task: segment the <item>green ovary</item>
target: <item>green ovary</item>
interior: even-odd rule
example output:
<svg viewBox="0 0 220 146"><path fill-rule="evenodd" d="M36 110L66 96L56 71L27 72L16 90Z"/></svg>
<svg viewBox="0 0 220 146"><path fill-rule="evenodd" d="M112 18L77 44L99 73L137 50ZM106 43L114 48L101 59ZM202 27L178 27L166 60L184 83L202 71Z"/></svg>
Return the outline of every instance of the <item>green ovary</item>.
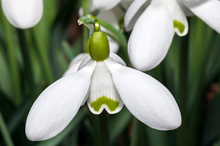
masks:
<svg viewBox="0 0 220 146"><path fill-rule="evenodd" d="M91 103L91 105L94 109L94 110L98 112L100 110L101 106L105 104L106 105L107 105L110 110L110 111L114 111L118 108L119 104L119 102L111 99L105 96L103 96L99 98L98 99Z"/></svg>
<svg viewBox="0 0 220 146"><path fill-rule="evenodd" d="M177 28L181 34L183 33L185 28L184 24L183 24L180 22L176 20L173 21L174 25L174 28Z"/></svg>

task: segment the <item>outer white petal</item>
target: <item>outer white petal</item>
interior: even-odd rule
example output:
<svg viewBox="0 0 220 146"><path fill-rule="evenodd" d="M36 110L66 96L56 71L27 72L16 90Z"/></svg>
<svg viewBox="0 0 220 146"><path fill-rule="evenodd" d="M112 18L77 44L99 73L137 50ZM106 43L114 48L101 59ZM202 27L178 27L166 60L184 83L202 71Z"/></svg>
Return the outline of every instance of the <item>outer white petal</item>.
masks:
<svg viewBox="0 0 220 146"><path fill-rule="evenodd" d="M95 114L99 114L105 109L108 113L113 114L117 113L121 110L123 106L123 102L122 102L117 90L116 89L112 80L112 78L111 74L107 68L104 62L98 62L96 63L96 67L95 69L92 76L90 88L89 93L89 97L87 103L88 106L91 112Z"/></svg>
<svg viewBox="0 0 220 146"><path fill-rule="evenodd" d="M129 39L128 46L128 51L131 62L134 67L140 70L145 71L149 70L153 68L159 64L164 58L171 44L174 33L173 24L172 18L169 11L166 6L158 4L154 4L153 1L149 6L139 18L136 23Z"/></svg>
<svg viewBox="0 0 220 146"><path fill-rule="evenodd" d="M62 78L51 85L45 90L41 94L35 102L32 107L27 118L26 127L26 135L29 140L36 141L45 140L54 137L64 129L74 117L79 109L86 95L89 88L91 77L96 64L96 62L92 61L78 72Z"/></svg>
<svg viewBox="0 0 220 146"><path fill-rule="evenodd" d="M120 58L117 54L110 52L110 58L111 58L118 63L123 65L126 66L125 62Z"/></svg>
<svg viewBox="0 0 220 146"><path fill-rule="evenodd" d="M71 62L68 69L67 70L64 74L63 76L66 76L71 74L77 71L78 71L78 69L80 65L84 58L85 58L90 54L84 53L80 53L82 54L77 55Z"/></svg>
<svg viewBox="0 0 220 146"><path fill-rule="evenodd" d="M121 65L109 59L105 61L108 68L112 74L114 84L119 93L121 98L125 105L132 114L138 119L142 122L153 128L160 130L171 130L176 128L181 125L181 117L179 109L177 104L171 93L159 82L150 76L141 72Z"/></svg>
<svg viewBox="0 0 220 146"><path fill-rule="evenodd" d="M219 33L220 33L220 1L218 0L202 0L194 1L182 0L183 3L197 16L205 22L211 27Z"/></svg>
<svg viewBox="0 0 220 146"><path fill-rule="evenodd" d="M4 13L9 22L13 25L18 28L23 28L21 29L33 27L35 25L39 22L42 16L43 12L43 0L2 0L1 2L3 10Z"/></svg>
<svg viewBox="0 0 220 146"><path fill-rule="evenodd" d="M97 18L99 18L109 23L117 29L119 29L119 27L118 18L117 18L115 13L114 12L109 10L110 11L101 11L97 16ZM111 52L115 52L116 54L117 50L118 52L119 46L111 37L107 36L109 41L110 49ZM109 33L111 34L112 33L108 31L108 30L101 26L101 30L104 32ZM114 35L113 33L112 35Z"/></svg>
<svg viewBox="0 0 220 146"><path fill-rule="evenodd" d="M120 0L92 0L92 5L93 5L95 9L100 10L109 10L116 6L117 5L122 1Z"/></svg>
<svg viewBox="0 0 220 146"><path fill-rule="evenodd" d="M150 0L134 0L132 4L129 7L125 15L124 22L125 27L126 31L130 31L133 27L135 24L135 23L139 17L149 4L150 2Z"/></svg>
<svg viewBox="0 0 220 146"><path fill-rule="evenodd" d="M188 22L184 13L182 9L177 1L178 0L169 0L169 3L168 1L167 6L169 10L171 13L173 20L175 32L180 36L183 36L187 34L188 32Z"/></svg>

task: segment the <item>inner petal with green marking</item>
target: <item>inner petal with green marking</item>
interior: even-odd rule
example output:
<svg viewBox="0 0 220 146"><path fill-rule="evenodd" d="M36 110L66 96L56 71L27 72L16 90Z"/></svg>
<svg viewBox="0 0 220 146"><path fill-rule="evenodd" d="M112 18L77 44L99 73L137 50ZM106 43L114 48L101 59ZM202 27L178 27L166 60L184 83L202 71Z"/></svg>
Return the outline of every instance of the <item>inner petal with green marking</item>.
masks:
<svg viewBox="0 0 220 146"><path fill-rule="evenodd" d="M185 25L182 23L176 20L173 21L174 27L175 28L177 28L181 34L183 33L185 29Z"/></svg>
<svg viewBox="0 0 220 146"><path fill-rule="evenodd" d="M99 114L105 109L109 114L113 114L117 113L122 109L123 105L123 103L115 86L113 82L111 73L110 72L106 66L104 62L100 61L96 63L96 67L93 73L91 80L89 92L89 98L88 96L87 104L91 112L95 114Z"/></svg>
<svg viewBox="0 0 220 146"><path fill-rule="evenodd" d="M112 98L105 97L107 96L103 96L99 98L98 99L91 103L91 105L94 109L94 110L98 112L100 109L102 105L104 105L109 106L107 107L111 110L109 111L114 111L118 108L119 104L119 102L111 99Z"/></svg>

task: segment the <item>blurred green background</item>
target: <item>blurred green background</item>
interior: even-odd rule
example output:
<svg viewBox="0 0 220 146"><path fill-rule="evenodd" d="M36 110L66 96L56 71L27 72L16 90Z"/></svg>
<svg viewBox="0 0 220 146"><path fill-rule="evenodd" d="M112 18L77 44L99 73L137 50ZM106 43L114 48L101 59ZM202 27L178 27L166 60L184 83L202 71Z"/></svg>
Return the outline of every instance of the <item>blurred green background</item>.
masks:
<svg viewBox="0 0 220 146"><path fill-rule="evenodd" d="M83 3L84 8L89 7L86 3L86 0L44 0L44 10L43 17L39 23L33 28L24 30L16 29L8 22L3 14L2 10L0 10L0 111L0 146L100 146L100 130L98 116L91 114L86 105L82 107L76 116L64 131L52 139L40 142L33 142L28 140L25 135L25 123L28 112L31 106L40 93L49 85L61 77L67 68L70 61L80 53L84 52L88 34L88 30L78 25L77 20L79 19L78 12ZM147 73L154 77L165 85L169 89L176 99L181 110L183 122L182 126L176 130L163 132L152 129L135 119L125 107L117 114L109 116L111 146L220 146L220 96L219 92L220 70L220 35L213 30L202 21L195 17L189 17L189 31L188 35L182 38L175 36L168 54L163 62L157 67ZM118 54L129 64L126 52L123 48L127 48L118 40L121 47ZM119 35L127 41L130 33L118 31Z"/></svg>

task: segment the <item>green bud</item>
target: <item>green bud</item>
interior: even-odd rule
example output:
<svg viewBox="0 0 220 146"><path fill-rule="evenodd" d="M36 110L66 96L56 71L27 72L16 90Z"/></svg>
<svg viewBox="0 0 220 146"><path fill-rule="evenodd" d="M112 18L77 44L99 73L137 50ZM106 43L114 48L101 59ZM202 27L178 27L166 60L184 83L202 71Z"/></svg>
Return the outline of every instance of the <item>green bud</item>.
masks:
<svg viewBox="0 0 220 146"><path fill-rule="evenodd" d="M95 31L92 35L89 41L89 52L92 59L96 61L103 61L109 57L110 50L109 48L109 44L107 36L102 32L100 31L100 27L99 23L97 19L95 19L94 24L94 31Z"/></svg>
<svg viewBox="0 0 220 146"><path fill-rule="evenodd" d="M100 32L94 32L90 39L89 46L89 52L92 59L96 61L103 61L109 57L109 54L110 52L108 39L107 37L103 32L99 31Z"/></svg>

